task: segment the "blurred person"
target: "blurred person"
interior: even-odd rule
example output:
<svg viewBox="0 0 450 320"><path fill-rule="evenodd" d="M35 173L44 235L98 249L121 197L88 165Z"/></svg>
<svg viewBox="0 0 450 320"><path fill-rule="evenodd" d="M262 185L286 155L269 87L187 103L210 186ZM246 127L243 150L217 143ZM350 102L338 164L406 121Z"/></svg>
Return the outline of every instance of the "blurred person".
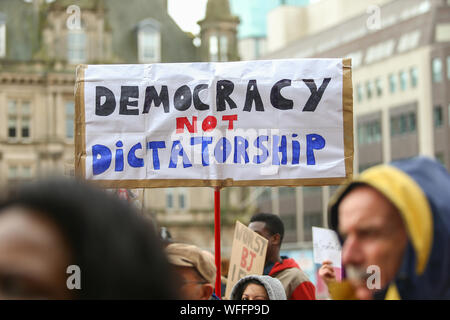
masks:
<svg viewBox="0 0 450 320"><path fill-rule="evenodd" d="M359 299L450 299L450 175L442 165L431 159L424 157L418 157L410 159L373 167L365 171L355 180L341 189L330 202L330 226L337 231L342 245L342 262L353 290L349 295ZM379 288L369 288L368 268L372 266L379 268Z"/></svg>
<svg viewBox="0 0 450 320"><path fill-rule="evenodd" d="M280 250L284 234L284 226L282 221L277 215L265 213L259 213L251 217L248 227L260 235L268 240L268 244L264 270L264 275L268 275L280 280L285 290L288 300L315 300L315 288L305 273L299 267L295 260L284 256L280 258Z"/></svg>
<svg viewBox="0 0 450 320"><path fill-rule="evenodd" d="M264 275L250 275L242 278L234 285L230 295L230 300L286 300L286 296L284 288L281 282L277 279L270 276Z"/></svg>
<svg viewBox="0 0 450 320"><path fill-rule="evenodd" d="M160 243L154 227L129 205L104 191L78 181L61 178L51 178L15 188L0 204L0 299L176 299L175 283L172 286L172 276L168 270L169 264ZM68 267L74 265L79 267L79 288L69 290L68 283L72 273Z"/></svg>
<svg viewBox="0 0 450 320"><path fill-rule="evenodd" d="M217 272L217 268L215 264L215 255L209 251L207 250L202 250L202 251L215 266ZM221 276L221 295L222 297L224 291L225 291L226 282L226 278L224 283L224 277ZM215 293L215 285L216 279L214 279L213 290L211 297L212 300L219 300L219 298ZM217 277L217 273L216 274ZM221 265L222 267L222 264Z"/></svg>
<svg viewBox="0 0 450 320"><path fill-rule="evenodd" d="M166 248L166 252L170 263L174 268L180 279L180 298L186 300L205 300L216 299L215 295L213 294L216 276L216 268L212 254L208 253L194 245L179 243L168 244Z"/></svg>

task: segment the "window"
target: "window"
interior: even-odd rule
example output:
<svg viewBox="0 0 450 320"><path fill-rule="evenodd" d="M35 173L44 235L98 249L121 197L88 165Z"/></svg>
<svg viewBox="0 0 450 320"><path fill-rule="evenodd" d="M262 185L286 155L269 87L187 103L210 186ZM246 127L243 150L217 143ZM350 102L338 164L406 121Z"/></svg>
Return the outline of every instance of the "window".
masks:
<svg viewBox="0 0 450 320"><path fill-rule="evenodd" d="M187 207L186 200L186 195L187 189L185 188L179 188L178 191L178 208L181 209L185 209Z"/></svg>
<svg viewBox="0 0 450 320"><path fill-rule="evenodd" d="M21 116L22 114L21 121L21 134L22 138L29 138L30 136L30 119L31 115L30 102L27 101L22 103L21 110Z"/></svg>
<svg viewBox="0 0 450 320"><path fill-rule="evenodd" d="M296 188L294 187L280 187L279 192L280 196L283 197L287 197L291 196L295 197L296 192Z"/></svg>
<svg viewBox="0 0 450 320"><path fill-rule="evenodd" d="M218 54L219 48L218 37L214 35L209 38L209 51L210 61L215 62L219 61L219 57Z"/></svg>
<svg viewBox="0 0 450 320"><path fill-rule="evenodd" d="M447 56L447 79L450 80L450 56Z"/></svg>
<svg viewBox="0 0 450 320"><path fill-rule="evenodd" d="M166 208L169 209L173 209L174 207L174 190L173 188L170 188L166 189Z"/></svg>
<svg viewBox="0 0 450 320"><path fill-rule="evenodd" d="M441 152L437 153L435 155L436 160L441 163L441 164L445 166L445 157L443 153Z"/></svg>
<svg viewBox="0 0 450 320"><path fill-rule="evenodd" d="M322 187L303 187L302 190L303 190L303 194L305 195L316 194L322 191Z"/></svg>
<svg viewBox="0 0 450 320"><path fill-rule="evenodd" d="M285 230L285 235L289 232L296 231L296 222L297 218L294 212L290 214L284 214L280 215L280 219L282 220Z"/></svg>
<svg viewBox="0 0 450 320"><path fill-rule="evenodd" d="M376 93L378 97L382 96L383 91L382 80L379 78L378 77L375 81L376 89Z"/></svg>
<svg viewBox="0 0 450 320"><path fill-rule="evenodd" d="M4 58L6 55L6 16L2 13L0 13L0 58Z"/></svg>
<svg viewBox="0 0 450 320"><path fill-rule="evenodd" d="M442 62L440 58L434 58L432 61L432 78L434 83L440 83L442 80Z"/></svg>
<svg viewBox="0 0 450 320"><path fill-rule="evenodd" d="M448 123L450 127L450 103L448 106L448 114L447 112L448 116Z"/></svg>
<svg viewBox="0 0 450 320"><path fill-rule="evenodd" d="M146 19L139 24L138 39L139 62L144 63L151 63L160 62L161 58L161 42L160 27L158 22L151 19Z"/></svg>
<svg viewBox="0 0 450 320"><path fill-rule="evenodd" d="M74 102L72 101L68 101L65 106L66 108L66 138L73 138L74 136Z"/></svg>
<svg viewBox="0 0 450 320"><path fill-rule="evenodd" d="M358 168L359 171L358 172L360 173L372 167L381 164L379 163L367 163L365 164L360 164Z"/></svg>
<svg viewBox="0 0 450 320"><path fill-rule="evenodd" d="M358 125L358 142L360 146L363 145L380 142L382 137L381 132L381 125L379 120L374 120L376 121L372 121L361 124Z"/></svg>
<svg viewBox="0 0 450 320"><path fill-rule="evenodd" d="M443 124L443 118L442 107L440 106L435 106L433 110L433 114L434 126L436 128L441 127Z"/></svg>
<svg viewBox="0 0 450 320"><path fill-rule="evenodd" d="M269 187L261 187L264 189L260 192L259 196L259 200L271 200L272 194L271 196L272 189Z"/></svg>
<svg viewBox="0 0 450 320"><path fill-rule="evenodd" d="M367 98L370 99L372 98L372 85L371 81L367 81L366 84L366 88Z"/></svg>
<svg viewBox="0 0 450 320"><path fill-rule="evenodd" d="M228 37L224 35L223 34L220 38L220 61L226 62L227 60L228 62Z"/></svg>
<svg viewBox="0 0 450 320"><path fill-rule="evenodd" d="M31 167L29 166L23 166L22 169L22 173L21 178L27 180L31 179L32 178L32 174Z"/></svg>
<svg viewBox="0 0 450 320"><path fill-rule="evenodd" d="M394 74L390 74L389 77L389 83L390 93L395 93L397 88L397 83L396 78Z"/></svg>
<svg viewBox="0 0 450 320"><path fill-rule="evenodd" d="M408 114L408 124L409 132L416 132L416 114L413 112Z"/></svg>
<svg viewBox="0 0 450 320"><path fill-rule="evenodd" d="M304 218L304 241L311 241L312 239L312 228L313 226L318 227L322 227L322 213L320 212L316 212L312 213L305 213Z"/></svg>
<svg viewBox="0 0 450 320"><path fill-rule="evenodd" d="M68 40L67 49L67 55L68 62L74 64L78 63L82 63L86 61L86 36L83 30L69 30L67 36L67 42Z"/></svg>
<svg viewBox="0 0 450 320"><path fill-rule="evenodd" d="M8 138L15 139L30 138L30 129L31 109L29 101L9 100L8 103L8 126L7 130Z"/></svg>
<svg viewBox="0 0 450 320"><path fill-rule="evenodd" d="M8 137L11 138L16 138L17 136L18 119L17 101L13 100L12 100L8 102Z"/></svg>
<svg viewBox="0 0 450 320"><path fill-rule="evenodd" d="M18 176L18 167L16 166L10 166L8 169L8 180L16 180Z"/></svg>
<svg viewBox="0 0 450 320"><path fill-rule="evenodd" d="M10 165L8 168L8 181L11 182L23 181L30 180L32 177L32 170L31 166L27 165L19 165L13 164L15 165Z"/></svg>
<svg viewBox="0 0 450 320"><path fill-rule="evenodd" d="M356 90L357 92L357 98L358 102L361 102L363 99L363 89L361 85L362 84L357 84Z"/></svg>
<svg viewBox="0 0 450 320"><path fill-rule="evenodd" d="M408 75L405 71L401 71L399 74L400 82L400 87L401 91L405 91L407 88L408 79Z"/></svg>
<svg viewBox="0 0 450 320"><path fill-rule="evenodd" d="M411 88L416 88L418 83L418 69L416 67L412 67L410 70L410 82Z"/></svg>
<svg viewBox="0 0 450 320"><path fill-rule="evenodd" d="M404 135L402 134L412 133L416 132L416 116L415 112L408 112L410 113L405 113L391 117L391 136Z"/></svg>

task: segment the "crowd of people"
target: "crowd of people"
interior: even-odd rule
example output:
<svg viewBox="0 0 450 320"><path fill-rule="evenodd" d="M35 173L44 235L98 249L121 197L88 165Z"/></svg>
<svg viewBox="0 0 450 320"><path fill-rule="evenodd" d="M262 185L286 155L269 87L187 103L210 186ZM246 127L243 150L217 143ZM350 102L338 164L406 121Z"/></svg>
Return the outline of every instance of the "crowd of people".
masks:
<svg viewBox="0 0 450 320"><path fill-rule="evenodd" d="M10 189L2 193L0 201L0 299L161 299L210 300L221 299L215 294L216 268L213 254L192 244L176 243L166 229L158 230L155 223L138 212L126 202L86 182L62 178L48 178ZM327 285L332 299L450 299L450 175L443 166L431 159L420 157L390 164L372 167L339 189L329 204L329 226L338 233L342 246L343 281L338 281L331 262L325 260L318 274ZM230 300L316 300L316 288L294 259L280 255L284 232L283 222L276 214L258 213L251 217L247 227L268 240L264 271L262 275L249 275L240 279L231 290ZM367 285L368 275L367 271L369 266L377 266L380 271L379 287L373 288ZM69 277L80 283L74 289L69 284Z"/></svg>

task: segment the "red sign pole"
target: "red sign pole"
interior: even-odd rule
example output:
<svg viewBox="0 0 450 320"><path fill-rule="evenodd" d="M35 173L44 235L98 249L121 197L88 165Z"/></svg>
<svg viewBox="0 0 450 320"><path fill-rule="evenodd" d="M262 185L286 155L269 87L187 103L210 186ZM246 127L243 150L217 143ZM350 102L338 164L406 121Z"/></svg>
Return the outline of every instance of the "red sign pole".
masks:
<svg viewBox="0 0 450 320"><path fill-rule="evenodd" d="M215 249L215 261L217 273L216 274L215 293L217 297L221 298L221 257L220 234L220 187L215 187L214 196L214 217Z"/></svg>

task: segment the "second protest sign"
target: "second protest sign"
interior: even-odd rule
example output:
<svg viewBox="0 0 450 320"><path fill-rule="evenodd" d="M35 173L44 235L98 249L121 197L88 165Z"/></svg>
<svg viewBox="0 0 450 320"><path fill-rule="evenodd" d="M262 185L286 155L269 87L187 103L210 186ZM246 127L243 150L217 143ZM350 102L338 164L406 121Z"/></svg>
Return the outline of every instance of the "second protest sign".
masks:
<svg viewBox="0 0 450 320"><path fill-rule="evenodd" d="M268 240L261 236L238 221L237 220L233 239L231 255L229 269L227 279L226 291L225 295L229 300L231 291L235 283L244 276L255 274L260 275L263 273L267 249Z"/></svg>

